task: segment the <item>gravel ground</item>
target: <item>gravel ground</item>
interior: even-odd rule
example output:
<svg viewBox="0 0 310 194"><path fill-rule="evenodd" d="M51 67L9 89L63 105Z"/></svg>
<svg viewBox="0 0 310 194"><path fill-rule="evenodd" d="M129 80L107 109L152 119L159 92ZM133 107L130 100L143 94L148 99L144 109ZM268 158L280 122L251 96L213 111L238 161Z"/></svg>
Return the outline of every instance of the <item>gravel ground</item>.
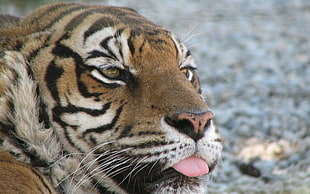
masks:
<svg viewBox="0 0 310 194"><path fill-rule="evenodd" d="M213 174L209 189L209 194L238 193L253 193L310 194L310 38L310 0L202 0L188 1L184 0L166 1L162 0L152 1L113 1L109 1L100 1L101 4L123 5L132 7L154 22L167 28L176 33L192 51L198 65L206 100L215 113L217 123L225 142L222 164ZM19 9L8 3L7 7L1 6L1 12L16 12L22 15L29 12L30 6L25 9Z"/></svg>

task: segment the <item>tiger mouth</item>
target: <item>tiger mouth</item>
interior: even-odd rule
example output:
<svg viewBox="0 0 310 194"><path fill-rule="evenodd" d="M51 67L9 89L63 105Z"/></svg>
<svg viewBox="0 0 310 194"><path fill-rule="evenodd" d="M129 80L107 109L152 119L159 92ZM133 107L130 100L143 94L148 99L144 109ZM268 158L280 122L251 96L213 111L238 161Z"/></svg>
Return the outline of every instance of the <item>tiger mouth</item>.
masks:
<svg viewBox="0 0 310 194"><path fill-rule="evenodd" d="M183 174L179 172L172 167L170 167L165 170L147 179L145 179L145 183L148 185L149 184L157 184L171 179L172 180L176 178L187 179L196 179L199 177L190 177L186 176ZM201 176L205 176L211 173L212 173L215 168L217 164L217 162L215 162L215 163L209 166L209 173Z"/></svg>
<svg viewBox="0 0 310 194"><path fill-rule="evenodd" d="M201 176L195 177L189 177L177 171L172 167L169 167L169 168L149 178L144 180L145 181L143 186L147 192L148 193L153 193L159 189L164 188L170 188L191 187L199 187L201 184ZM215 165L210 166L210 171L208 174L212 172L217 164L213 164Z"/></svg>
<svg viewBox="0 0 310 194"><path fill-rule="evenodd" d="M165 180L179 176L185 176L181 174L171 167L165 170L160 173L159 173L152 177L147 180L146 181L147 184L152 184L150 183L155 184L161 182Z"/></svg>

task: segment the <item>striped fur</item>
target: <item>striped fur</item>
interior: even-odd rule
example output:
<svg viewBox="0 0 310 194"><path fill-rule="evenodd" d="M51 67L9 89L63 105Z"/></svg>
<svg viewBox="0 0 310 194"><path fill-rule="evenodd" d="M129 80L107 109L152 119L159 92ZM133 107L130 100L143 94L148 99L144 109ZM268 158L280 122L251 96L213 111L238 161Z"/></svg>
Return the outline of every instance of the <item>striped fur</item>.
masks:
<svg viewBox="0 0 310 194"><path fill-rule="evenodd" d="M41 193L50 194L57 193L47 180L44 175L37 170L26 164L17 161L8 153L0 150L0 193L13 193L36 194L43 194Z"/></svg>
<svg viewBox="0 0 310 194"><path fill-rule="evenodd" d="M194 124L187 123L191 120L175 120L177 114L196 115L205 114L209 109L201 97L200 85L195 71L196 67L189 51L172 33L152 23L130 8L58 3L40 8L23 19L6 15L0 15L0 66L0 148L9 152L20 162L30 165L29 169L36 169L45 176L58 193L205 193L204 177L188 177L173 170L172 166L181 160L194 155L206 161L212 171L220 158L222 146L219 134L210 117L202 132L193 129Z"/></svg>

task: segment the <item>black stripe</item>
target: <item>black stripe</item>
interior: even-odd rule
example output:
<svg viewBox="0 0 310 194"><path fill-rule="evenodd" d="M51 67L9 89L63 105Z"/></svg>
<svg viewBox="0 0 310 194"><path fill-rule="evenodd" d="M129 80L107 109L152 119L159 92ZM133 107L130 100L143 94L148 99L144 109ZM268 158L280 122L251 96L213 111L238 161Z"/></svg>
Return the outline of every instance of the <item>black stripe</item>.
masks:
<svg viewBox="0 0 310 194"><path fill-rule="evenodd" d="M108 43L114 39L117 40L117 38L121 36L121 35L125 29L124 28L120 28L122 29L117 30L113 36L112 35L107 37L100 42L100 44L108 53L107 55L106 53L96 50L92 51L87 54L92 54L86 58L88 59L90 58L101 57L107 57L112 59L117 60L116 54L114 53L113 53L108 44L110 44ZM115 45L114 43L114 46L118 47L120 56L123 58L122 45Z"/></svg>
<svg viewBox="0 0 310 194"><path fill-rule="evenodd" d="M48 167L50 164L46 161L42 159L41 159L40 155L42 154L36 152L36 151L32 149L28 143L19 137L14 134L11 134L10 136L10 140L9 140L11 144L12 144L16 147L20 149L30 160L32 166L39 167Z"/></svg>
<svg viewBox="0 0 310 194"><path fill-rule="evenodd" d="M36 91L39 101L39 122L44 124L44 127L47 129L51 127L51 122L49 118L49 116L47 110L47 106L43 101L42 96L39 94L41 93L39 89L37 87L37 93Z"/></svg>
<svg viewBox="0 0 310 194"><path fill-rule="evenodd" d="M189 49L186 53L185 58L189 57L191 54L190 50Z"/></svg>
<svg viewBox="0 0 310 194"><path fill-rule="evenodd" d="M100 57L106 57L111 59L118 60L112 56L109 55L101 51L95 50L92 51L87 53L90 54L87 58L88 59Z"/></svg>
<svg viewBox="0 0 310 194"><path fill-rule="evenodd" d="M4 134L8 135L15 132L15 127L10 121L9 123L4 121L0 121L0 131Z"/></svg>
<svg viewBox="0 0 310 194"><path fill-rule="evenodd" d="M117 59L116 55L113 53L108 44L110 43L108 42L114 39L114 36L109 36L107 37L100 42L100 46L101 46L107 51L110 56L116 59Z"/></svg>
<svg viewBox="0 0 310 194"><path fill-rule="evenodd" d="M93 187L97 189L100 194L115 194L115 192L110 192L109 190L99 183L98 182L98 181L93 178L92 181L92 183Z"/></svg>
<svg viewBox="0 0 310 194"><path fill-rule="evenodd" d="M86 98L97 97L103 94L104 93L91 93L88 91L88 87L80 80L79 80L81 72L84 72L82 71L81 70L79 74L78 72L78 82L77 80L78 89L81 95Z"/></svg>
<svg viewBox="0 0 310 194"><path fill-rule="evenodd" d="M123 50L122 52L123 47L122 43L118 41L118 45L115 46L118 46L119 53L122 59L124 60ZM116 39L117 41L117 38L121 36L125 29L126 28L122 28L118 30L117 31L114 36Z"/></svg>
<svg viewBox="0 0 310 194"><path fill-rule="evenodd" d="M158 44L167 44L167 42L165 40L157 38L158 39L149 39L150 44L151 43Z"/></svg>
<svg viewBox="0 0 310 194"><path fill-rule="evenodd" d="M42 40L42 37L39 37L39 41L43 43L37 48L30 52L27 56L27 60L30 62L39 54L39 50L40 51L48 46L47 44L46 46L46 42L48 42L50 40L51 36L51 35L46 36L46 35L42 35L47 37L44 38L46 39ZM31 37L31 41L33 41L33 39L35 38Z"/></svg>
<svg viewBox="0 0 310 194"><path fill-rule="evenodd" d="M119 138L130 137L131 135L130 136L131 129L134 127L132 125L128 125L128 127L127 125L121 133L119 137Z"/></svg>
<svg viewBox="0 0 310 194"><path fill-rule="evenodd" d="M88 37L104 28L114 26L118 24L119 22L119 20L114 19L110 16L104 16L106 17L102 17L97 20L89 27L87 31L85 31L83 39L85 43Z"/></svg>
<svg viewBox="0 0 310 194"><path fill-rule="evenodd" d="M99 116L105 114L108 109L110 109L111 103L112 102L107 102L109 103L104 104L101 109L93 109L81 107L73 106L75 105L69 104L68 106L64 107L58 106L53 109L54 114L58 116L59 114L59 116L65 113L71 113L73 114L79 112L83 112L87 114L96 117L94 116Z"/></svg>
<svg viewBox="0 0 310 194"><path fill-rule="evenodd" d="M164 135L164 133L157 131L140 131L137 135L137 136L152 135Z"/></svg>
<svg viewBox="0 0 310 194"><path fill-rule="evenodd" d="M175 142L159 141L150 141L142 144L136 145L123 145L124 148L132 148L137 149L150 148L159 147L159 146L161 147L167 145L174 144ZM146 154L142 154L143 156ZM153 153L152 154L153 156Z"/></svg>
<svg viewBox="0 0 310 194"><path fill-rule="evenodd" d="M62 40L68 37L68 36L66 33L58 42L57 40L56 47L51 52L57 56L67 58L73 58L76 64L76 73L78 81L77 83L79 92L85 97L88 98L92 97L96 97L102 94L103 93L89 93L87 88L83 82L81 82L80 77L85 71L86 70L92 70L93 68L86 65L85 65L81 56L70 48L66 46L59 43ZM117 84L108 84L104 83L101 81L94 78L97 81L102 84L106 87L112 89L119 87L119 85ZM115 58L116 56L112 53L108 53L114 55Z"/></svg>
<svg viewBox="0 0 310 194"><path fill-rule="evenodd" d="M45 77L45 81L48 88L51 93L51 94L55 101L59 102L60 100L59 93L57 87L57 80L61 77L64 72L63 68L60 67L55 64L55 61L52 61L48 67L47 70Z"/></svg>
<svg viewBox="0 0 310 194"><path fill-rule="evenodd" d="M133 25L134 23L143 25L144 21L145 22L151 23L141 16L134 10L130 8L110 7L104 7L106 8L99 9L95 12L98 13L103 13L111 15L112 16L105 16L98 19L92 24L84 34L84 41L85 43L86 39L94 33L106 27L109 27L114 26L120 23L120 20L122 20L122 24L123 23L129 26Z"/></svg>
<svg viewBox="0 0 310 194"><path fill-rule="evenodd" d="M146 42L146 40L143 40L143 42L139 48L140 55L143 51L143 48Z"/></svg>
<svg viewBox="0 0 310 194"><path fill-rule="evenodd" d="M96 13L104 13L106 12L102 9L88 9L86 10L73 18L69 23L65 26L64 31L72 31L80 24L90 15Z"/></svg>
<svg viewBox="0 0 310 194"><path fill-rule="evenodd" d="M2 120L0 120L0 131L7 135L8 136L12 136L10 135L15 134L16 130L16 126L12 123L16 122L14 121L15 115L12 114L15 113L15 106L12 100L13 99L8 99L7 103L7 108L9 113L3 116L6 118Z"/></svg>
<svg viewBox="0 0 310 194"><path fill-rule="evenodd" d="M61 115L65 113L70 113L83 112L93 116L98 116L106 113L106 111L110 108L111 104L109 101L108 103L107 103L103 105L101 110L97 110L89 109L81 107L77 107L72 105L70 105L66 107L57 106L53 108L52 113L53 111L53 120L59 124L60 125L61 125L64 130L65 135L67 140L72 146L76 148L81 152L83 152L79 147L75 145L75 141L71 139L71 137L67 130L66 129L69 125L65 122L61 120ZM74 129L74 125L69 127L73 127Z"/></svg>
<svg viewBox="0 0 310 194"><path fill-rule="evenodd" d="M152 36L156 36L162 34L163 32L166 33L168 32L166 30L162 30L154 28L150 29L148 28L150 27L146 26L147 32L146 30L147 35Z"/></svg>
<svg viewBox="0 0 310 194"><path fill-rule="evenodd" d="M80 23L81 23L82 19L83 18L87 17L89 14L96 13L110 14L111 15L116 17L114 19L110 16L105 16L98 19L92 24L84 34L84 43L87 39L87 38L96 32L101 30L102 29L108 27L115 26L120 23L120 20L124 20L121 22L124 23L129 26L141 24L148 21L135 12L130 11L130 12L125 11L121 8L113 7L109 7L105 8L95 9L87 11L89 13L81 14L81 18L80 16L77 16L81 19L75 18L74 17L74 21L68 24L72 23L74 24L72 29ZM77 23L76 25L73 23Z"/></svg>
<svg viewBox="0 0 310 194"><path fill-rule="evenodd" d="M39 22L37 21L47 15L48 16L52 14L52 12L53 12L59 8L64 8L62 7L73 5L71 4L66 4L63 3L59 4L52 6L46 10L44 11L45 12L33 18L34 19L29 21L29 22L34 23Z"/></svg>
<svg viewBox="0 0 310 194"><path fill-rule="evenodd" d="M21 40L15 40L14 43L14 45L12 49L13 50L19 51L23 48L24 44ZM8 42L10 42L9 40Z"/></svg>
<svg viewBox="0 0 310 194"><path fill-rule="evenodd" d="M60 115L62 107L58 106L57 106L52 109L53 116L53 120L59 124L62 128L64 131L65 136L69 144L74 147L78 149L79 151L79 152L83 153L83 151L78 147L76 147L75 143L71 138L70 134L69 134L67 129L66 129L69 125L60 119Z"/></svg>
<svg viewBox="0 0 310 194"><path fill-rule="evenodd" d="M8 164L12 164L27 168L29 170L39 179L40 179L40 181L49 192L47 193L53 193L53 192L50 187L50 186L47 181L43 178L43 175L39 174L39 171L34 168L30 167L32 166L26 165L23 163L17 163L14 161L2 159L0 159L0 160L2 163L6 163L8 166ZM44 190L42 187L38 189L42 190L41 191L42 194ZM39 183L37 183L38 185L39 187Z"/></svg>
<svg viewBox="0 0 310 194"><path fill-rule="evenodd" d="M59 42L55 44L57 45L56 46L52 51L52 53L58 56L66 58L73 58L75 62L76 66L76 73L78 81L77 82L79 92L85 97L87 98L95 96L95 97L100 95L103 93L89 93L87 88L84 83L80 81L80 77L82 73L84 73L87 68L91 68L92 67L87 67L84 63L82 58L79 54L75 52L70 48L66 46L61 44Z"/></svg>
<svg viewBox="0 0 310 194"><path fill-rule="evenodd" d="M60 43L61 40L68 38L68 34L65 34L60 40L56 42L56 46L55 47L52 51L52 53L60 57L67 58L68 58L72 57L78 65L79 64L84 64L83 61L83 60L79 54L75 52L70 48Z"/></svg>
<svg viewBox="0 0 310 194"><path fill-rule="evenodd" d="M119 53L121 57L123 60L124 62L125 60L124 59L124 55L122 50L123 48L123 46L121 42L119 42Z"/></svg>
<svg viewBox="0 0 310 194"><path fill-rule="evenodd" d="M117 109L116 114L111 123L109 124L104 125L99 127L86 130L83 134L83 136L87 135L89 133L101 133L107 130L114 128L115 125L119 118L123 108L123 105L121 106Z"/></svg>
<svg viewBox="0 0 310 194"><path fill-rule="evenodd" d="M130 34L130 35L127 40L127 43L129 48L132 55L134 55L135 51L135 48L134 43L133 43L136 36L140 36L143 32L144 31L141 27L137 27L133 29L131 29ZM144 46L144 43L143 44Z"/></svg>
<svg viewBox="0 0 310 194"><path fill-rule="evenodd" d="M126 15L126 17L122 18L124 23L129 26L143 26L147 27L147 24L152 24L151 22L147 20L143 17L142 16L138 17L136 15L134 16Z"/></svg>
<svg viewBox="0 0 310 194"><path fill-rule="evenodd" d="M130 50L130 52L133 56L134 55L135 49L134 45L132 41L132 38L131 37L127 39L127 43Z"/></svg>
<svg viewBox="0 0 310 194"><path fill-rule="evenodd" d="M106 88L113 89L120 87L122 85L115 83L105 83L95 77L91 77ZM93 99L96 101L100 101L101 100L97 98ZM99 70L98 72L103 76L104 76Z"/></svg>
<svg viewBox="0 0 310 194"><path fill-rule="evenodd" d="M122 19L126 18L130 16L137 17L141 17L140 14L137 13L134 9L121 7L117 7L109 6L104 8L106 12L107 13L111 15L113 15L121 19Z"/></svg>
<svg viewBox="0 0 310 194"><path fill-rule="evenodd" d="M40 107L38 107L39 113L39 122L44 124L44 126L47 130L51 126L48 114L46 110L47 108L47 106L43 101L41 94L41 92L38 86L36 84L36 102L37 100L36 105ZM27 63L26 69L27 67L27 73L29 78L35 83L35 77L33 72L29 65Z"/></svg>
<svg viewBox="0 0 310 194"><path fill-rule="evenodd" d="M50 186L51 188L51 185L49 185L47 180L45 179L44 179L43 175L40 174L39 171L33 168L30 168L33 174L37 175L36 176L44 186L44 188L46 188L49 192L50 193L55 193L51 190ZM40 188L41 192L44 193L43 191L45 190L42 188Z"/></svg>
<svg viewBox="0 0 310 194"><path fill-rule="evenodd" d="M66 16L69 15L74 12L80 10L87 8L89 6L74 4L70 4L73 5L74 5L74 7L68 8L63 11L56 17L55 17L51 20L50 20L49 24L41 28L43 29L47 29L51 27L56 23Z"/></svg>

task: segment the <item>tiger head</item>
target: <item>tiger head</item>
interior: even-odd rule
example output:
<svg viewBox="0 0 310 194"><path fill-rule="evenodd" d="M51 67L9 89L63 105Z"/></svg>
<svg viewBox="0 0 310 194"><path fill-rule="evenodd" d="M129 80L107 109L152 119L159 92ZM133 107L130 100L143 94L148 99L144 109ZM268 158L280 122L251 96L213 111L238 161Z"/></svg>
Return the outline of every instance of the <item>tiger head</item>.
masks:
<svg viewBox="0 0 310 194"><path fill-rule="evenodd" d="M79 164L64 178L74 174L71 178L71 183L75 181L75 186L68 184L62 186L63 180L55 178L52 170L50 175L55 185L62 188L62 190L83 187L99 192L134 193L201 193L205 191L204 177L214 169L220 158L222 148L220 136L215 126L212 113L202 98L200 84L195 71L196 67L190 52L172 33L140 16L136 11L126 8L60 3L42 7L21 21L20 26L27 31L20 32L25 38L25 44L21 50L29 65L33 78L38 86L38 95L41 101L40 121L48 128L52 128L62 148L62 159L69 158L77 160Z"/></svg>

